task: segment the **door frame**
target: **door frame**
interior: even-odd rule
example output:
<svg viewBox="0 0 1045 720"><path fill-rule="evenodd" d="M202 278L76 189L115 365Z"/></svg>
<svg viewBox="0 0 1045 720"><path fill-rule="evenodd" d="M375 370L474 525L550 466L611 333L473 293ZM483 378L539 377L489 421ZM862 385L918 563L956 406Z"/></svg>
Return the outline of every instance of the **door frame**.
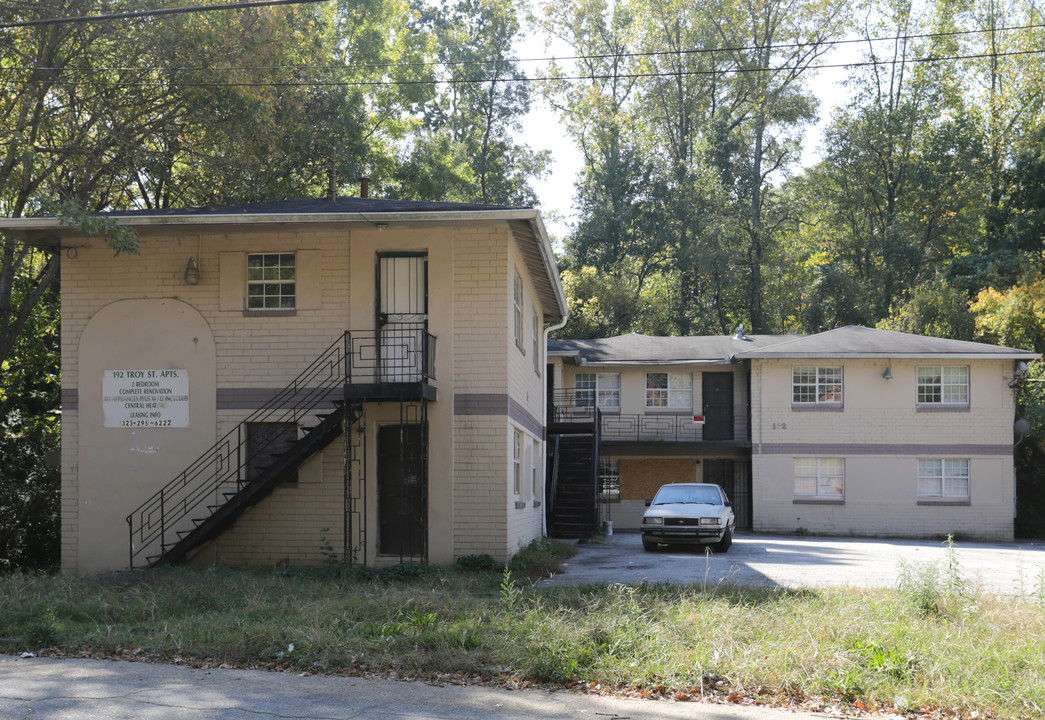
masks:
<svg viewBox="0 0 1045 720"><path fill-rule="evenodd" d="M411 560L427 562L429 521L428 510L429 475L427 445L429 428L426 421L420 422L385 422L377 423L374 435L375 521L375 557L398 557L402 560ZM382 495L384 476L382 469L383 456L380 436L386 431L401 430L405 428L416 428L420 431L419 445L415 458L418 463L420 488L417 500L416 517L419 523L417 553L405 553L401 544L398 552L389 552L383 550L382 511ZM401 468L406 454L404 444L399 445L399 459Z"/></svg>
<svg viewBox="0 0 1045 720"><path fill-rule="evenodd" d="M421 355L419 364L422 369L422 376L431 370L424 366L427 362L427 354L423 351L429 327L429 254L426 249L416 251L379 251L375 252L374 321L374 337L376 362L379 378L382 371L382 334L387 323L387 315L382 312L382 259L417 258L423 258L423 302L422 341L418 351Z"/></svg>
<svg viewBox="0 0 1045 720"><path fill-rule="evenodd" d="M735 439L736 433L735 423L736 417L735 373L728 372L702 372L702 413L705 418L702 439L709 441L731 441ZM728 378L729 410L728 424L724 424L725 436L709 438L707 432L709 415L708 411L709 407L707 388L711 380Z"/></svg>

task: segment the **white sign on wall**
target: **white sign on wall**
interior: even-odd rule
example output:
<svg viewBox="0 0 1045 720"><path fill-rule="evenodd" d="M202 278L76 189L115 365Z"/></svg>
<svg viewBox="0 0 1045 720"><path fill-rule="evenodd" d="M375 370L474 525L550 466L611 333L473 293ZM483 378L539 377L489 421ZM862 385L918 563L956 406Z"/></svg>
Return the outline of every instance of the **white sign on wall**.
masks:
<svg viewBox="0 0 1045 720"><path fill-rule="evenodd" d="M103 380L103 401L104 427L140 428L189 427L189 388L188 369L168 369L163 370L105 370Z"/></svg>

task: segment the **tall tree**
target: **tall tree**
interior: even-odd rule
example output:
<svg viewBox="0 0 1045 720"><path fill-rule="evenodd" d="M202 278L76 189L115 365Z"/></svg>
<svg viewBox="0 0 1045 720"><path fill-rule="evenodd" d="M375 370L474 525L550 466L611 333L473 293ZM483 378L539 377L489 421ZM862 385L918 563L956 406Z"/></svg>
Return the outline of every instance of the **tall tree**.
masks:
<svg viewBox="0 0 1045 720"><path fill-rule="evenodd" d="M948 269L952 255L970 251L976 230L982 188L978 181L981 158L978 130L965 111L958 75L949 65L920 62L928 56L953 53L952 19L946 8L916 16L911 0L885 0L863 30L867 42L866 64L850 80L855 93L847 106L836 113L824 136L825 157L802 182L808 209L803 230L821 277L814 286L824 294L837 293L842 301L834 304L837 314L810 318L816 326L855 321L874 323L911 300L909 291ZM920 40L910 38L933 28L941 34ZM832 306L821 297L819 308Z"/></svg>
<svg viewBox="0 0 1045 720"><path fill-rule="evenodd" d="M730 0L713 9L711 18L722 40L737 77L736 87L745 100L738 104L738 128L742 152L739 163L741 196L747 202L744 223L748 239L747 255L750 268L750 317L752 330L760 333L768 328L764 306L764 263L776 233L786 220L786 214L774 213L765 199L773 178L786 171L799 157L798 131L815 117L816 102L803 85L803 80L829 48L828 41L840 36L846 19L847 4L833 0L810 0L794 3L777 0Z"/></svg>
<svg viewBox="0 0 1045 720"><path fill-rule="evenodd" d="M424 181L433 174L452 180L450 190L458 195L457 199L492 204L536 205L536 194L531 184L546 173L549 160L547 152L536 152L513 138L530 106L530 89L511 49L520 33L517 5L493 0L457 0L423 10L421 26L431 33L434 44L434 56L439 68L436 78L445 82L444 88L424 108L422 133L413 141L411 167L422 172L420 184L403 175L399 195L424 199L447 199L437 184ZM429 196L418 192L427 187ZM456 166L467 170L448 171ZM417 155L430 156L418 161Z"/></svg>
<svg viewBox="0 0 1045 720"><path fill-rule="evenodd" d="M652 306L644 296L648 288L663 287L668 236L662 223L661 204L666 194L655 174L654 166L629 130L636 124L631 105L638 82L631 50L635 28L634 14L626 3L611 5L603 0L586 0L582 2L545 2L540 27L572 48L575 68L570 72L581 80L565 80L566 69L554 66L544 92L561 116L584 157L584 168L576 189L581 218L566 241L566 256L562 262L570 272L564 276L572 291L582 294L599 293L599 297L575 307L576 319L563 332L590 334L599 326L602 334L650 328Z"/></svg>

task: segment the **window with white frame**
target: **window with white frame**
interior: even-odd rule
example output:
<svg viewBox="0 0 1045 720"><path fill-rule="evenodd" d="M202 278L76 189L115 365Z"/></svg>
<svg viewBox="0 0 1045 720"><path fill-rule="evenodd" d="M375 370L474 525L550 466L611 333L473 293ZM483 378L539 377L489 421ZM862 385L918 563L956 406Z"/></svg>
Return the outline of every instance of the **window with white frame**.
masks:
<svg viewBox="0 0 1045 720"><path fill-rule="evenodd" d="M543 459L541 453L541 444L538 440L534 442L533 463L531 470L532 476L532 493L534 501L540 501L542 496L543 491L540 480L540 475L543 469Z"/></svg>
<svg viewBox="0 0 1045 720"><path fill-rule="evenodd" d="M645 404L647 408L662 408L685 409L692 407L692 378L690 373L669 373L660 372L646 374L646 400Z"/></svg>
<svg viewBox="0 0 1045 720"><path fill-rule="evenodd" d="M947 459L919 459L917 489L919 498L968 499L970 487L969 464L969 459Z"/></svg>
<svg viewBox="0 0 1045 720"><path fill-rule="evenodd" d="M917 368L917 404L968 405L969 401L969 366L923 366Z"/></svg>
<svg viewBox="0 0 1045 720"><path fill-rule="evenodd" d="M247 255L247 309L252 310L294 310L296 305L296 268L295 255L291 253L260 253Z"/></svg>
<svg viewBox="0 0 1045 720"><path fill-rule="evenodd" d="M516 496L521 495L522 463L522 453L523 437L520 431L514 429L513 464L513 491Z"/></svg>
<svg viewBox="0 0 1045 720"><path fill-rule="evenodd" d="M799 457L794 459L794 496L799 497L839 499L844 498L844 458L834 458Z"/></svg>
<svg viewBox="0 0 1045 720"><path fill-rule="evenodd" d="M619 373L580 373L575 376L575 407L592 407L597 403L599 408L620 408L620 377Z"/></svg>
<svg viewBox="0 0 1045 720"><path fill-rule="evenodd" d="M532 339L532 346L533 366L535 371L539 374L540 372L540 364L539 345L540 341L539 328L539 319L535 310L532 314L532 330L533 334Z"/></svg>
<svg viewBox="0 0 1045 720"><path fill-rule="evenodd" d="M842 366L797 366L792 368L792 404L840 404L842 400Z"/></svg>
<svg viewBox="0 0 1045 720"><path fill-rule="evenodd" d="M513 294L514 306L514 329L516 342L522 347L523 339L523 292L522 279L518 272L514 273L514 290Z"/></svg>
<svg viewBox="0 0 1045 720"><path fill-rule="evenodd" d="M599 500L620 500L620 458L614 458L600 457L598 470L599 496Z"/></svg>

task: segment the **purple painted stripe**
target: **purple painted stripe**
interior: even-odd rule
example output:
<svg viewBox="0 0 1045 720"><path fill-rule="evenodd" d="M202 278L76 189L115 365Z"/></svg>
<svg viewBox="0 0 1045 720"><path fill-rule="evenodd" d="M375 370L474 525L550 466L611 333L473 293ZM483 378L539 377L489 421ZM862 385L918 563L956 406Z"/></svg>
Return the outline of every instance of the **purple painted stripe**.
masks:
<svg viewBox="0 0 1045 720"><path fill-rule="evenodd" d="M454 395L454 414L464 416L472 415L483 416L506 415L513 421L539 438L544 438L544 425L522 405L504 393L459 393Z"/></svg>
<svg viewBox="0 0 1045 720"><path fill-rule="evenodd" d="M262 407L284 392L284 388L218 388L217 393L217 406L218 410L237 409L257 409ZM283 401L276 407L285 408L301 407L303 401L323 401L330 402L341 399L341 389L301 388L295 393L285 393Z"/></svg>
<svg viewBox="0 0 1045 720"><path fill-rule="evenodd" d="M63 411L78 411L78 388L61 388L60 400Z"/></svg>
<svg viewBox="0 0 1045 720"><path fill-rule="evenodd" d="M456 393L454 397L454 415L507 415L509 408L508 394L485 393Z"/></svg>
<svg viewBox="0 0 1045 720"><path fill-rule="evenodd" d="M509 398L509 418L539 438L544 439L544 425L536 418L523 406L513 399Z"/></svg>
<svg viewBox="0 0 1045 720"><path fill-rule="evenodd" d="M842 455L846 456L869 455L973 456L1011 455L1013 451L1013 444L945 444L937 443L913 444L832 443L766 443L754 445L754 453L766 455Z"/></svg>

